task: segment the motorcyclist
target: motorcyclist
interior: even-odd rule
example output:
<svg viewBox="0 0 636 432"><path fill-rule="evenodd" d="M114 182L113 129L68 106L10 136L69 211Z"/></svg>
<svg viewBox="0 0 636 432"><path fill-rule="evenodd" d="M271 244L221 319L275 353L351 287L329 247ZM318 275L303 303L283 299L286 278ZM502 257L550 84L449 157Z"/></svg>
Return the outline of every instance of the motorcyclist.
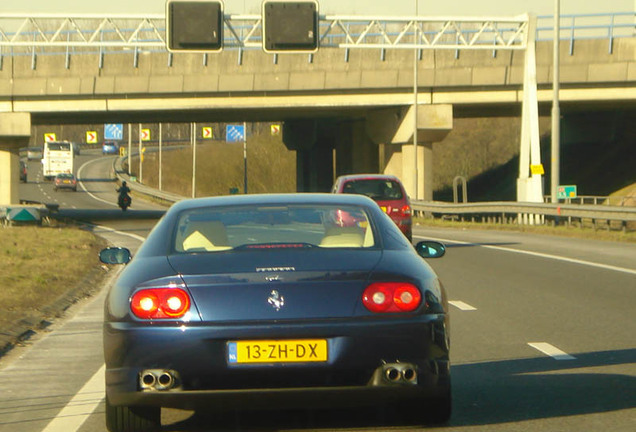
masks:
<svg viewBox="0 0 636 432"><path fill-rule="evenodd" d="M131 190L127 185L126 181L123 181L120 187L115 190L119 193L118 202L121 208L124 198L128 197L130 203L131 201L129 194Z"/></svg>

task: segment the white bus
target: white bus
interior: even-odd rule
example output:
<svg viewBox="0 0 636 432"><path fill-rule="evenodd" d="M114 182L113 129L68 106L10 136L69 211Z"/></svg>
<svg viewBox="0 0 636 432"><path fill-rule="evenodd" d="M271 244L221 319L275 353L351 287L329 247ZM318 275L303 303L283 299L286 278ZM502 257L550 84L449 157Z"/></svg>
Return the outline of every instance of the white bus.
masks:
<svg viewBox="0 0 636 432"><path fill-rule="evenodd" d="M45 142L44 145L42 162L43 166L43 175L46 179L50 179L61 173L73 173L73 168L74 156L72 144L66 141L60 142Z"/></svg>

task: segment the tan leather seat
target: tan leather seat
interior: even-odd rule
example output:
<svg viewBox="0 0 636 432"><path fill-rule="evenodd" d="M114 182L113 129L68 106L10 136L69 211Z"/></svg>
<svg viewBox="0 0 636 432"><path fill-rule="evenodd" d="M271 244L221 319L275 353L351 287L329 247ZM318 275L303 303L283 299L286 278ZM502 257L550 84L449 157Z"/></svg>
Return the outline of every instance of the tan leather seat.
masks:
<svg viewBox="0 0 636 432"><path fill-rule="evenodd" d="M219 251L231 249L224 224L219 221L198 221L189 223L183 235L182 245L183 251Z"/></svg>
<svg viewBox="0 0 636 432"><path fill-rule="evenodd" d="M353 227L333 227L328 229L327 228L325 235L321 241L320 246L323 247L369 247L374 245L371 228L364 229Z"/></svg>

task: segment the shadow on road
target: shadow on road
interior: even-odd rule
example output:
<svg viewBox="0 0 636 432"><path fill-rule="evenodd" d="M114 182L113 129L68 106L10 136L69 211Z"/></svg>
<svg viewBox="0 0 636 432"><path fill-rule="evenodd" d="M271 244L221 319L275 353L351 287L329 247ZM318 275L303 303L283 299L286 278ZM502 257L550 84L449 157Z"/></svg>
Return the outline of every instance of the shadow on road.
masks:
<svg viewBox="0 0 636 432"><path fill-rule="evenodd" d="M571 361L558 361L548 357L487 362L453 366L453 416L448 428L483 426L614 411L636 408L636 376L630 375L599 373L585 368L627 365L636 363L636 349L619 350L575 354L576 359ZM194 413L189 417L171 424L164 424L162 432L188 431L232 431L236 430L275 431L283 429L322 429L379 428L384 431L389 427L411 426L394 409L366 409L360 410L328 410L260 411L234 411L217 415L210 413Z"/></svg>
<svg viewBox="0 0 636 432"><path fill-rule="evenodd" d="M152 219L159 219L165 214L165 210L135 210L129 209L125 212L118 208L114 209L61 209L52 215L53 218L60 220L65 220L67 219L95 223L108 220L129 220Z"/></svg>
<svg viewBox="0 0 636 432"><path fill-rule="evenodd" d="M620 350L573 354L577 359L570 361L560 361L547 357L458 365L453 368L454 412L452 426L485 425L555 417L561 417L636 408L636 375L613 374L583 369L595 367L636 364L636 349Z"/></svg>
<svg viewBox="0 0 636 432"><path fill-rule="evenodd" d="M77 180L83 183L90 183L94 182L103 183L115 183L116 181L117 180L110 177L100 178L88 178L82 177Z"/></svg>

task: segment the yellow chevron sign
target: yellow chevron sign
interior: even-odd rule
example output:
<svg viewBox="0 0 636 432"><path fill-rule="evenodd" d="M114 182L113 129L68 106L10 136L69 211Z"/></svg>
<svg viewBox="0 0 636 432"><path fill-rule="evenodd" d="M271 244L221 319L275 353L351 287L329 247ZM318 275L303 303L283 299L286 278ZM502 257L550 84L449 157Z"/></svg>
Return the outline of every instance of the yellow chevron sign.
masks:
<svg viewBox="0 0 636 432"><path fill-rule="evenodd" d="M87 131L86 134L86 143L89 144L96 144L97 142L97 132L95 131Z"/></svg>
<svg viewBox="0 0 636 432"><path fill-rule="evenodd" d="M54 142L57 140L56 135L55 133L44 133L44 141L47 142Z"/></svg>

